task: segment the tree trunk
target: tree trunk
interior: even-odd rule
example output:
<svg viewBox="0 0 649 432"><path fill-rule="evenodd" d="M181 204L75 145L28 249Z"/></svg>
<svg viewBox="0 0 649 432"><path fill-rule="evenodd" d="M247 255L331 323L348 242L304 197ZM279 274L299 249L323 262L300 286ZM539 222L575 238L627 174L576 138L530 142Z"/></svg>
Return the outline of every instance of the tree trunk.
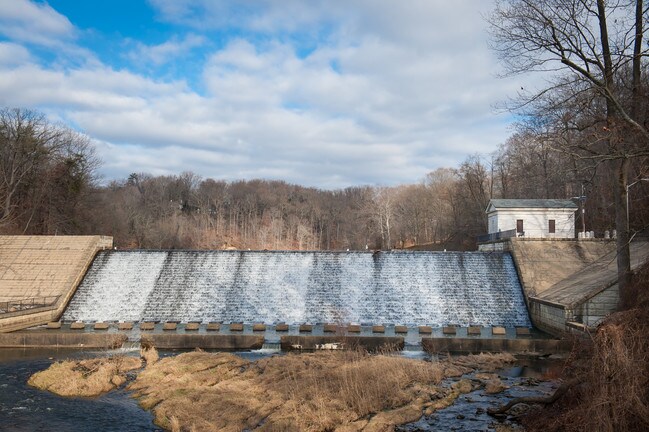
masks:
<svg viewBox="0 0 649 432"><path fill-rule="evenodd" d="M617 270L620 301L619 305L622 306L626 298L631 279L629 233L627 216L628 212L627 205L627 181L629 162L629 158L621 158L612 162L614 167L614 185L615 223L617 234L616 244L617 250ZM608 130L610 131L609 146L617 149L624 144L621 138L622 128L622 123L618 118L618 110L610 95L615 95L614 86L613 65L609 41L607 21L605 6L605 0L597 0L598 17L602 47L602 55L604 62L604 91L606 95L607 107L606 113Z"/></svg>
<svg viewBox="0 0 649 432"><path fill-rule="evenodd" d="M632 66L632 95L633 101L631 109L631 115L633 119L637 121L640 113L641 97L641 92L640 88L641 84L641 68L642 50L643 28L643 0L636 0L635 23L634 52Z"/></svg>

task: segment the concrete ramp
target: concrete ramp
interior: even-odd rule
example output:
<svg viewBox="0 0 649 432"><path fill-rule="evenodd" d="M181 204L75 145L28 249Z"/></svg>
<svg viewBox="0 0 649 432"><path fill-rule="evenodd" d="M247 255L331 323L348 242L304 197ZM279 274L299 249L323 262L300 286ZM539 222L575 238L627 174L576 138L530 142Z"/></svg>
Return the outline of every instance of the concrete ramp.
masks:
<svg viewBox="0 0 649 432"><path fill-rule="evenodd" d="M619 291L617 283L617 270L616 251L614 249L602 257L576 272L569 277L558 282L540 294L529 298L530 311L538 327L547 331L554 332L576 324L580 324L586 327L595 326L607 315L617 309L619 298ZM649 243L645 241L638 241L630 244L631 254L631 268L634 272L649 260Z"/></svg>
<svg viewBox="0 0 649 432"><path fill-rule="evenodd" d="M534 325L540 329L552 334L559 335L575 329L583 330L595 325L610 313L616 310L619 299L619 291L617 285L616 243L614 239L569 240L511 239L509 248L512 252L527 299L531 318ZM645 241L636 241L631 244L632 271L634 271L649 260L649 243Z"/></svg>
<svg viewBox="0 0 649 432"><path fill-rule="evenodd" d="M98 251L103 249L112 248L112 237L98 236L0 236L0 332L7 332L42 324L59 317Z"/></svg>
<svg viewBox="0 0 649 432"><path fill-rule="evenodd" d="M540 296L547 290L559 282L567 279L577 272L587 268L605 256L615 254L615 240L594 239L590 240L576 240L511 238L509 246L516 264L521 282L525 291L526 296L531 297Z"/></svg>
<svg viewBox="0 0 649 432"><path fill-rule="evenodd" d="M565 305L570 308L574 308L599 294L606 289L614 286L617 282L617 263L615 251L611 252L567 278L554 285L535 298L537 299ZM649 259L649 242L635 242L630 245L631 253L631 267L634 272Z"/></svg>

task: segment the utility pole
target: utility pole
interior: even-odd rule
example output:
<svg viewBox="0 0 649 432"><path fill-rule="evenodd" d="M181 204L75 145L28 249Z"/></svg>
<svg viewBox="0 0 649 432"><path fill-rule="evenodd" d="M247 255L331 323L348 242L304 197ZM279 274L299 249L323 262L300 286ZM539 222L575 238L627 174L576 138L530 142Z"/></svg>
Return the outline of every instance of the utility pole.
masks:
<svg viewBox="0 0 649 432"><path fill-rule="evenodd" d="M630 187L638 183L645 181L649 181L649 178L642 178L626 186L626 213L627 225L627 229L630 230L629 223L630 218L629 217L629 191Z"/></svg>
<svg viewBox="0 0 649 432"><path fill-rule="evenodd" d="M582 229L582 238L585 238L585 205L586 197L584 194L584 186L582 182L581 187L581 196L575 197L571 197L571 199L576 200L578 200L579 204L579 212L581 213ZM628 200L628 196L627 194L627 198ZM627 208L628 210L628 206L627 204Z"/></svg>
<svg viewBox="0 0 649 432"><path fill-rule="evenodd" d="M585 205L586 197L584 194L584 186L582 182L581 187L581 194L580 198L582 217L582 231L584 238L585 236Z"/></svg>

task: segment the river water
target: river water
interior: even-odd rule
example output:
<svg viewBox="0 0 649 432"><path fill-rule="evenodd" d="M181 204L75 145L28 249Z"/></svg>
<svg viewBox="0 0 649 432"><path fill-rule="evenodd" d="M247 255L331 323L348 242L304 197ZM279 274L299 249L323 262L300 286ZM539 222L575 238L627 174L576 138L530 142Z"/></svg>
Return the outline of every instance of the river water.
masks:
<svg viewBox="0 0 649 432"><path fill-rule="evenodd" d="M27 386L27 380L33 373L45 369L55 361L64 359L106 355L106 352L84 352L60 350L12 350L2 349L0 353L0 430L12 432L34 431L83 432L124 431L160 431L153 423L153 417L149 411L142 410L125 389L119 389L95 398L65 398ZM487 395L481 390L460 396L455 404L413 424L402 426L396 429L403 432L454 430L459 431L482 431L493 430L494 419L485 413L486 408L504 403L511 397L549 394L553 389L554 384L550 382L537 382L533 377L545 374L552 364L537 361L532 363L526 362L501 372L504 383L511 387L499 395ZM236 353L252 361L278 352L270 349L250 352ZM427 356L423 353L403 352L407 356L427 360ZM128 354L137 355L137 351L133 350ZM169 356L174 353L162 353Z"/></svg>
<svg viewBox="0 0 649 432"><path fill-rule="evenodd" d="M131 398L125 390L116 390L96 398L65 398L27 386L27 381L33 373L45 369L55 361L67 358L76 358L81 356L96 355L101 353L83 353L67 351L44 351L36 350L24 351L2 349L0 353L0 430L13 432L50 431L66 432L153 431L160 431L153 423L153 417L151 413L140 408L135 399Z"/></svg>

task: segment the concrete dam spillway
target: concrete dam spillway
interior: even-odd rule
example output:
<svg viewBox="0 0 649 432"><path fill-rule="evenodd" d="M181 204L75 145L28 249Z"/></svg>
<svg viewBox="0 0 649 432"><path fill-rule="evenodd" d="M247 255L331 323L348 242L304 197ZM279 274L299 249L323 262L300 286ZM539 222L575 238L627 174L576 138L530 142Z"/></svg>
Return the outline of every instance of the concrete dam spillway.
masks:
<svg viewBox="0 0 649 432"><path fill-rule="evenodd" d="M421 325L531 326L515 266L509 253L459 252L310 252L272 251L109 251L98 253L62 318L66 321L176 321L271 323L341 323Z"/></svg>

